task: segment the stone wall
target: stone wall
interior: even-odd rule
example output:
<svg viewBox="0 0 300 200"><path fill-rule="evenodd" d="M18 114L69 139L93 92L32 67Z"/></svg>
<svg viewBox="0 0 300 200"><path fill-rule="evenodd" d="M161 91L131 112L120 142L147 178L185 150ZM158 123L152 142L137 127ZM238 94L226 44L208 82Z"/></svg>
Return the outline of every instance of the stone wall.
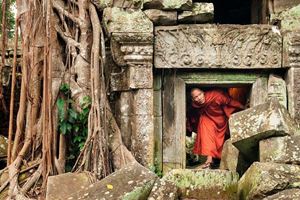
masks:
<svg viewBox="0 0 300 200"><path fill-rule="evenodd" d="M252 22L268 23L272 25L221 25L213 24L214 18L214 5L210 3L201 3L190 0L114 0L103 0L98 2L98 6L104 8L104 14L103 23L109 39L113 65L119 69L112 72L110 78L110 91L120 94L115 109L117 118L123 135L123 139L126 145L143 165L150 166L156 165L160 170L164 148L164 109L161 104L164 100L164 90L168 90L164 81L164 73L167 67L178 74L183 74L188 71L185 84L189 84L189 76L202 70L209 70L223 73L229 70L247 75L249 70L255 70L271 76L269 78L257 77L252 83L250 106L254 106L264 103L268 98L277 97L295 119L300 120L299 78L300 70L300 35L296 30L299 17L299 1L295 0L284 1L280 0L273 0L268 4L264 1L252 1L252 15L259 13L258 19L253 18ZM287 72L284 79L276 74L278 68ZM211 84L212 79L206 79L206 84ZM201 83L196 81L192 84ZM281 29L276 25L281 25ZM243 77L240 82L244 81Z"/></svg>

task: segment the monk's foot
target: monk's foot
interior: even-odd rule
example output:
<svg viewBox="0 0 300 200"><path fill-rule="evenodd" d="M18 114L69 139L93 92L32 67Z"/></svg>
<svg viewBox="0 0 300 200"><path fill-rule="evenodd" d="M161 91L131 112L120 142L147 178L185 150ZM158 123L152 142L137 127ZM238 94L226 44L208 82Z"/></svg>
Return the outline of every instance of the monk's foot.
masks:
<svg viewBox="0 0 300 200"><path fill-rule="evenodd" d="M204 162L206 163L199 165L201 166L199 166L194 169L211 169L212 168L212 164L214 163L211 162Z"/></svg>

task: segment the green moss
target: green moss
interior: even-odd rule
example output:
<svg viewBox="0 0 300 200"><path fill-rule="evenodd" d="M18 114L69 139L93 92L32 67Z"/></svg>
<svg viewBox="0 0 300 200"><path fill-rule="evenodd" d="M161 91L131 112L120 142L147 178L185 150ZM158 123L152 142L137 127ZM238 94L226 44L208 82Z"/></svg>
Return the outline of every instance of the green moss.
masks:
<svg viewBox="0 0 300 200"><path fill-rule="evenodd" d="M148 197L155 182L156 181L151 181L147 182L145 185L138 187L137 187L132 191L126 194L122 199L123 200L143 200L148 198L146 197Z"/></svg>

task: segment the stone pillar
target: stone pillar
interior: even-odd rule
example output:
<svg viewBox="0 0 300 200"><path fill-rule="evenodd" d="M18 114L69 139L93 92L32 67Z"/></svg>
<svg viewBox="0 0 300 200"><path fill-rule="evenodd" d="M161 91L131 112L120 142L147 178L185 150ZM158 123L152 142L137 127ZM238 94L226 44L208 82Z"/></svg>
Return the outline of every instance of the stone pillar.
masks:
<svg viewBox="0 0 300 200"><path fill-rule="evenodd" d="M287 99L286 84L284 80L280 77L272 74L270 74L268 82L268 99L272 99L270 98L276 97L281 105L283 105L286 109L287 107Z"/></svg>
<svg viewBox="0 0 300 200"><path fill-rule="evenodd" d="M284 36L284 46L283 63L285 67L291 67L287 70L285 81L286 79L288 98L288 109L292 117L296 120L299 125L300 121L300 31L297 32L295 31L288 33Z"/></svg>
<svg viewBox="0 0 300 200"><path fill-rule="evenodd" d="M250 98L250 107L253 107L258 105L261 104L265 103L267 101L268 93L268 79L264 77L259 77L253 84L252 86Z"/></svg>
<svg viewBox="0 0 300 200"><path fill-rule="evenodd" d="M152 72L153 60L153 24L141 10L129 11L117 8L105 8L103 21L105 29L110 39L111 49L113 60L120 68L119 72L112 73L110 78L111 86L111 91L116 91L121 92L120 102L124 102L119 108L127 109L133 114L124 116L120 126L127 147L128 146L138 162L145 166L152 166L154 154L154 137L153 108L153 76ZM121 114L123 109L120 109Z"/></svg>

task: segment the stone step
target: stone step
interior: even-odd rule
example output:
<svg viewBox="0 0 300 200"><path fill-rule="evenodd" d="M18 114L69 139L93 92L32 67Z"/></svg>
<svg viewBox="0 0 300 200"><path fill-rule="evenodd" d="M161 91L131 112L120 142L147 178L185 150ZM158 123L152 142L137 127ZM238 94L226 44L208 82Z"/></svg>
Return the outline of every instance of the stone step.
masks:
<svg viewBox="0 0 300 200"><path fill-rule="evenodd" d="M299 173L300 175L300 166L296 165L281 164L275 163L266 163L254 162L251 166L241 178L238 184L238 195L240 200L259 200L276 193L282 190L299 187L300 178Z"/></svg>
<svg viewBox="0 0 300 200"><path fill-rule="evenodd" d="M224 170L210 170L208 169L200 170L178 169L174 169L165 175L162 179L165 181L169 181L175 184L178 188L178 194L181 199L198 199L221 200L219 199L226 200L233 200L237 199L237 185L239 177L237 173Z"/></svg>

